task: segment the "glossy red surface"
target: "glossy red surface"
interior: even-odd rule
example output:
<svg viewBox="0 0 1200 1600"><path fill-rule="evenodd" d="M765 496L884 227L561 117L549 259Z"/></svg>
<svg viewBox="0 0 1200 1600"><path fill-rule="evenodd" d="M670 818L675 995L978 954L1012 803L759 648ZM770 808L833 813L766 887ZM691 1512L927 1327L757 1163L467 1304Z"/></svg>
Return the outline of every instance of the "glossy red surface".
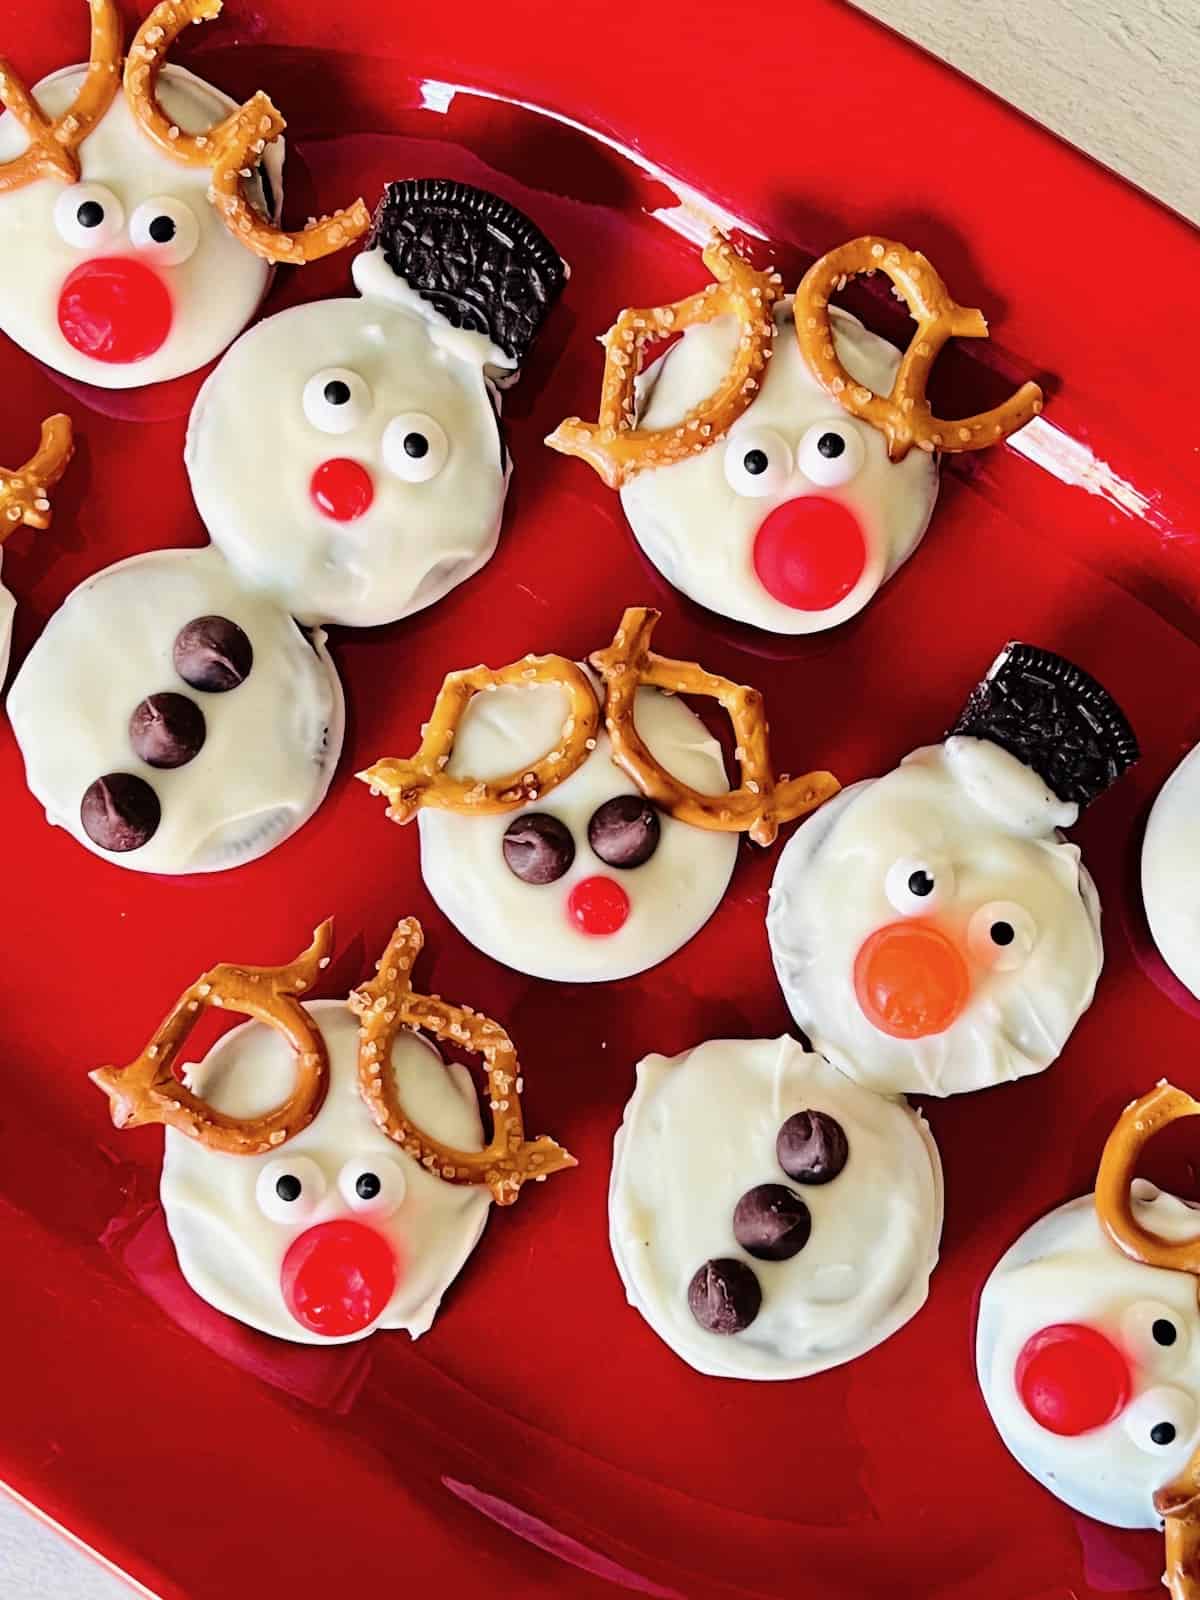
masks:
<svg viewBox="0 0 1200 1600"><path fill-rule="evenodd" d="M0 727L7 936L0 978L0 1277L5 1297L0 1473L17 1490L165 1597L322 1596L381 1592L695 1596L986 1599L1159 1593L1160 1540L1086 1523L1029 1480L997 1439L973 1382L973 1304L991 1264L1030 1220L1090 1186L1103 1137L1122 1104L1164 1072L1197 1090L1197 1019L1146 947L1135 891L1137 836L1152 795L1200 730L1194 687L1200 667L1200 487L1189 385L1200 362L1195 296L1200 247L1190 229L982 93L833 0L764 0L752 22L715 7L639 24L604 0L552 13L535 0L484 9L360 0L231 0L223 22L188 33L181 58L234 94L266 87L291 121L290 221L406 174L446 174L488 184L526 209L575 265L569 287L505 413L517 467L500 551L481 575L408 623L332 639L351 709L347 748L327 806L297 837L249 869L189 882L122 873L48 828L24 787L12 734ZM507 973L447 928L419 881L415 833L390 826L351 773L375 755L409 749L446 668L548 648L578 656L608 640L624 604L661 605L659 645L765 690L779 753L857 780L941 733L1000 643L1016 635L1068 653L1099 676L1127 709L1146 750L1143 762L1077 829L1106 905L1107 974L1063 1061L1036 1080L927 1107L947 1171L945 1251L925 1310L862 1360L799 1384L732 1384L692 1374L625 1305L605 1240L609 1147L641 1053L787 1027L762 924L774 853L745 846L727 902L691 946L652 973L606 988L555 987ZM1033 372L1048 386L1048 467L1007 448L950 463L931 533L915 557L854 623L808 640L767 639L683 603L639 557L613 497L588 470L539 445L563 415L594 413L601 361L594 340L620 304L680 296L703 280L694 252L654 217L677 200L605 140L625 142L781 243L775 259L792 280L810 253L870 228L924 247L961 301L986 306L998 343L946 361L938 409L973 409ZM581 1164L498 1215L429 1334L319 1350L261 1338L201 1304L180 1279L155 1199L161 1133L114 1133L86 1069L132 1057L179 988L218 957L281 961L328 911L338 915L338 951L321 992L337 996L365 974L400 913L424 920L423 984L503 1018L522 1050L530 1126L559 1135ZM180 459L194 377L146 394L95 393L60 381L0 342L0 454L20 460L48 411L70 409L82 440L50 533L12 538L3 577L18 596L17 661L70 587L102 564L148 547L202 541ZM84 37L78 0L0 1L2 48L30 79L63 63L62 40ZM276 282L269 308L343 290L348 264L334 257ZM421 79L472 86L560 111L603 137L476 95L426 89ZM866 299L880 328L895 327L895 304Z"/></svg>

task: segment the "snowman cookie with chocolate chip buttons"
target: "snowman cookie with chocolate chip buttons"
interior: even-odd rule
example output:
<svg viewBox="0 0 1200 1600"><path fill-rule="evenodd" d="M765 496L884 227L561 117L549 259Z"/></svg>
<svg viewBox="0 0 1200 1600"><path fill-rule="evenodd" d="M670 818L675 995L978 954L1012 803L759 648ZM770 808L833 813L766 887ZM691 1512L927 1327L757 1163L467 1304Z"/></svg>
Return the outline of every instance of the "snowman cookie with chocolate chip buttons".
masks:
<svg viewBox="0 0 1200 1600"><path fill-rule="evenodd" d="M450 180L421 179L390 184L375 218L367 249L352 264L357 296L294 307L265 320L242 337L211 375L196 401L185 456L198 509L214 541L245 580L306 622L368 626L394 621L432 604L483 567L496 549L509 475L509 459L500 423L500 389L516 380L544 317L564 286L567 269L531 220L493 194Z"/></svg>
<svg viewBox="0 0 1200 1600"><path fill-rule="evenodd" d="M709 1041L673 1058L651 1055L637 1067L637 1085L616 1138L609 1199L610 1246L629 1301L680 1359L707 1375L753 1379L800 1379L858 1357L901 1328L923 1305L937 1257L942 1221L942 1178L937 1150L922 1117L904 1103L866 1091L791 1038Z"/></svg>
<svg viewBox="0 0 1200 1600"><path fill-rule="evenodd" d="M769 893L768 930L776 971L791 1013L815 1048L860 1082L884 1093L913 1092L942 1095L971 1091L1039 1072L1055 1061L1092 998L1103 961L1098 896L1078 850L1061 833L1138 758L1137 743L1120 709L1093 678L1063 658L1028 645L1011 643L1001 653L943 743L915 751L887 776L853 785L790 841L780 858Z"/></svg>
<svg viewBox="0 0 1200 1600"><path fill-rule="evenodd" d="M569 417L546 441L553 449L583 458L619 496L631 530L647 557L678 590L719 614L783 635L824 631L857 614L918 546L938 495L938 453L978 449L1004 438L1041 411L1041 390L1031 382L994 411L948 423L933 415L923 393L926 378L946 338L987 336L982 313L957 307L927 258L895 242L867 236L851 241L816 261L793 296L785 295L779 273L757 270L719 233L703 253L713 280L702 292L674 305L624 311L603 340L607 354L600 415L596 424ZM847 277L885 271L919 323L913 346L904 354L828 301ZM640 372L643 348L681 335L663 355Z"/></svg>
<svg viewBox="0 0 1200 1600"><path fill-rule="evenodd" d="M658 612L634 607L625 613L612 646L591 656L593 671L559 656L528 656L496 672L480 666L447 676L414 758L384 758L358 776L388 799L388 816L401 824L419 817L423 879L440 908L468 940L491 957L532 976L567 982L612 981L651 968L685 945L717 910L731 878L742 831L762 845L772 843L780 824L813 809L838 789L830 773L819 772L777 782L772 774L761 698L756 691L649 651ZM744 778L738 789L731 791L719 745L681 695L716 696L731 714Z"/></svg>
<svg viewBox="0 0 1200 1600"><path fill-rule="evenodd" d="M126 1067L95 1070L90 1077L108 1097L117 1128L161 1122L166 1131L160 1196L183 1277L207 1302L252 1327L286 1340L310 1344L350 1343L381 1329L405 1329L415 1338L429 1328L446 1291L479 1241L493 1203L508 1207L526 1184L575 1165L574 1159L550 1138L525 1139L520 1095L524 1086L514 1046L500 1026L476 1011L413 992L410 976L424 939L419 924L407 918L398 925L371 980L344 1001L306 999L330 958L332 923L321 925L310 948L285 968L218 965L186 989L139 1057ZM255 1018L223 1036L203 1060L174 1072L189 1034L208 1004ZM448 1040L483 1057L487 1070L493 1129L486 1139L469 1069L442 1059L436 1040Z"/></svg>
<svg viewBox="0 0 1200 1600"><path fill-rule="evenodd" d="M215 358L250 321L267 291L274 262L304 263L343 248L365 232L370 218L361 201L294 234L279 229L284 120L263 93L241 105L164 57L185 25L217 17L221 0L167 0L151 9L122 60L122 23L115 0L90 0L91 47L89 64L64 68L26 90L6 62L0 70L0 99L8 111L0 120L0 328L47 367L106 390L141 387L196 370Z"/></svg>
<svg viewBox="0 0 1200 1600"><path fill-rule="evenodd" d="M24 761L27 784L52 823L64 828L93 853L132 870L169 874L225 870L265 854L310 818L328 789L342 745L344 717L341 687L320 631L306 632L269 598L245 591L216 549L154 551L119 563L80 584L53 616L14 679L6 705Z"/></svg>

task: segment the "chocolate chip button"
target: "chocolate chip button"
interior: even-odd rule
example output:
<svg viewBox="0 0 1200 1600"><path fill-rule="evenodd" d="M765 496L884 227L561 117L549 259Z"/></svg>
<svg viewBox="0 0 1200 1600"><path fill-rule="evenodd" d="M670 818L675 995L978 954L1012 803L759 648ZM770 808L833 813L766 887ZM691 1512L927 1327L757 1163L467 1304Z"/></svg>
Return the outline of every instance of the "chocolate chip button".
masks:
<svg viewBox="0 0 1200 1600"><path fill-rule="evenodd" d="M502 848L505 861L511 871L522 881L532 885L546 885L562 877L571 866L575 855L575 844L569 829L555 816L537 812L520 815L510 823L502 839Z"/></svg>
<svg viewBox="0 0 1200 1600"><path fill-rule="evenodd" d="M206 735L205 720L200 708L188 697L168 692L149 696L136 707L130 718L129 737L134 752L151 767L168 769L180 767L191 761L203 746Z"/></svg>
<svg viewBox="0 0 1200 1600"><path fill-rule="evenodd" d="M249 676L253 662L253 651L249 638L237 624L223 616L209 615L194 619L184 626L176 637L173 654L176 671L190 687L209 693L227 692L236 688Z"/></svg>
<svg viewBox="0 0 1200 1600"><path fill-rule="evenodd" d="M158 828L161 818L161 809L158 796L148 782L138 776L124 773L111 773L94 781L84 793L80 810L81 824L88 837L102 849L118 853L132 851L146 844Z"/></svg>
<svg viewBox="0 0 1200 1600"><path fill-rule="evenodd" d="M738 1202L734 1212L733 1227L737 1243L749 1254L760 1260L780 1261L789 1259L803 1249L811 1234L811 1215L803 1199L790 1188L776 1184L761 1184L746 1192Z"/></svg>
<svg viewBox="0 0 1200 1600"><path fill-rule="evenodd" d="M846 1134L836 1119L823 1112L806 1110L794 1114L785 1121L778 1133L776 1151L780 1166L788 1177L802 1184L825 1184L837 1177L845 1166L849 1152Z"/></svg>
<svg viewBox="0 0 1200 1600"><path fill-rule="evenodd" d="M615 797L601 805L592 816L588 824L588 840L593 851L605 864L618 869L631 869L641 866L653 855L659 844L661 831L659 813L654 805L640 796L629 794Z"/></svg>
<svg viewBox="0 0 1200 1600"><path fill-rule="evenodd" d="M707 1261L692 1277L687 1290L689 1308L696 1321L708 1331L722 1335L732 1335L744 1330L754 1321L761 1307L761 1289L754 1271L746 1263L734 1258L718 1258Z"/></svg>

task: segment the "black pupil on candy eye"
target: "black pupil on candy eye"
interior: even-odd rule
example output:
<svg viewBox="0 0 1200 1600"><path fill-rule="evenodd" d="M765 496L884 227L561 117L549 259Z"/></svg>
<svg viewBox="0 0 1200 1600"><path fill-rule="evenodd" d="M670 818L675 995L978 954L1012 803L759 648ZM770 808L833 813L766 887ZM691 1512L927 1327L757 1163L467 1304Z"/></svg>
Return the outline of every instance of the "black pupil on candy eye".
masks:
<svg viewBox="0 0 1200 1600"><path fill-rule="evenodd" d="M374 1172L363 1172L356 1181L355 1189L358 1196L364 1200L371 1200L379 1194L381 1187L380 1178Z"/></svg>
<svg viewBox="0 0 1200 1600"><path fill-rule="evenodd" d="M413 459L419 460L425 457L429 450L429 442L423 434L414 431L407 434L404 439L403 446L406 455Z"/></svg>
<svg viewBox="0 0 1200 1600"><path fill-rule="evenodd" d="M1150 1439L1157 1445L1167 1445L1173 1442L1176 1436L1176 1429L1170 1422L1160 1422L1152 1427L1150 1431Z"/></svg>
<svg viewBox="0 0 1200 1600"><path fill-rule="evenodd" d="M916 897L923 898L929 896L933 891L935 884L933 877L923 869L918 869L909 876L907 885L910 892Z"/></svg>
<svg viewBox="0 0 1200 1600"><path fill-rule="evenodd" d="M302 1191L302 1185L300 1179L293 1174L284 1174L279 1177L275 1186L277 1196L285 1202L293 1202L299 1198Z"/></svg>
<svg viewBox="0 0 1200 1600"><path fill-rule="evenodd" d="M998 921L992 924L990 931L990 936L994 944L1000 947L1007 947L1013 943L1015 936L1015 931L1010 923L1003 921Z"/></svg>
<svg viewBox="0 0 1200 1600"><path fill-rule="evenodd" d="M176 224L171 218L165 215L159 215L152 220L148 230L150 238L157 244L168 244L174 239L176 232Z"/></svg>
<svg viewBox="0 0 1200 1600"><path fill-rule="evenodd" d="M92 229L98 226L103 222L105 213L102 205L98 201L90 200L82 203L79 207L77 213L77 220L81 226L87 229Z"/></svg>
<svg viewBox="0 0 1200 1600"><path fill-rule="evenodd" d="M1151 1332L1156 1343L1163 1346L1171 1346L1176 1342L1177 1331L1173 1323L1163 1317L1153 1321Z"/></svg>
<svg viewBox="0 0 1200 1600"><path fill-rule="evenodd" d="M329 404L336 407L342 406L348 403L351 397L350 387L343 380L332 380L324 387L324 397Z"/></svg>
<svg viewBox="0 0 1200 1600"><path fill-rule="evenodd" d="M743 465L746 472L754 476L760 475L766 471L768 466L768 457L764 451L758 448L747 451L743 459Z"/></svg>
<svg viewBox="0 0 1200 1600"><path fill-rule="evenodd" d="M818 452L827 459L835 459L845 452L845 440L835 432L827 432L818 439L817 446Z"/></svg>

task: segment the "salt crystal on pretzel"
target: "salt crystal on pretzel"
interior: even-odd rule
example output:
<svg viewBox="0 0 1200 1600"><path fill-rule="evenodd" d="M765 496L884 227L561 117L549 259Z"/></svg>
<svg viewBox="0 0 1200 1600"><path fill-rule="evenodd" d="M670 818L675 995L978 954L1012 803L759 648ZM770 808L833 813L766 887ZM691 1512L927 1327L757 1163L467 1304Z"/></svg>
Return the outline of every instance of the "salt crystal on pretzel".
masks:
<svg viewBox="0 0 1200 1600"><path fill-rule="evenodd" d="M1001 405L986 412L954 421L935 417L924 393L936 358L950 337L985 338L989 331L982 311L957 305L942 279L924 255L892 240L869 235L854 239L822 256L804 276L794 298L795 331L802 354L817 380L845 410L871 425L886 438L890 460L901 461L914 444L926 451L960 452L984 448L1009 436L1042 411L1043 397L1040 386L1029 381ZM907 304L918 326L901 360L889 395L880 395L853 379L837 356L829 309L830 297L848 278L883 270Z"/></svg>
<svg viewBox="0 0 1200 1600"><path fill-rule="evenodd" d="M42 422L39 449L23 466L15 469L0 468L0 544L21 524L40 530L46 529L50 524L52 514L48 491L61 480L74 451L73 430L70 417L57 413Z"/></svg>

